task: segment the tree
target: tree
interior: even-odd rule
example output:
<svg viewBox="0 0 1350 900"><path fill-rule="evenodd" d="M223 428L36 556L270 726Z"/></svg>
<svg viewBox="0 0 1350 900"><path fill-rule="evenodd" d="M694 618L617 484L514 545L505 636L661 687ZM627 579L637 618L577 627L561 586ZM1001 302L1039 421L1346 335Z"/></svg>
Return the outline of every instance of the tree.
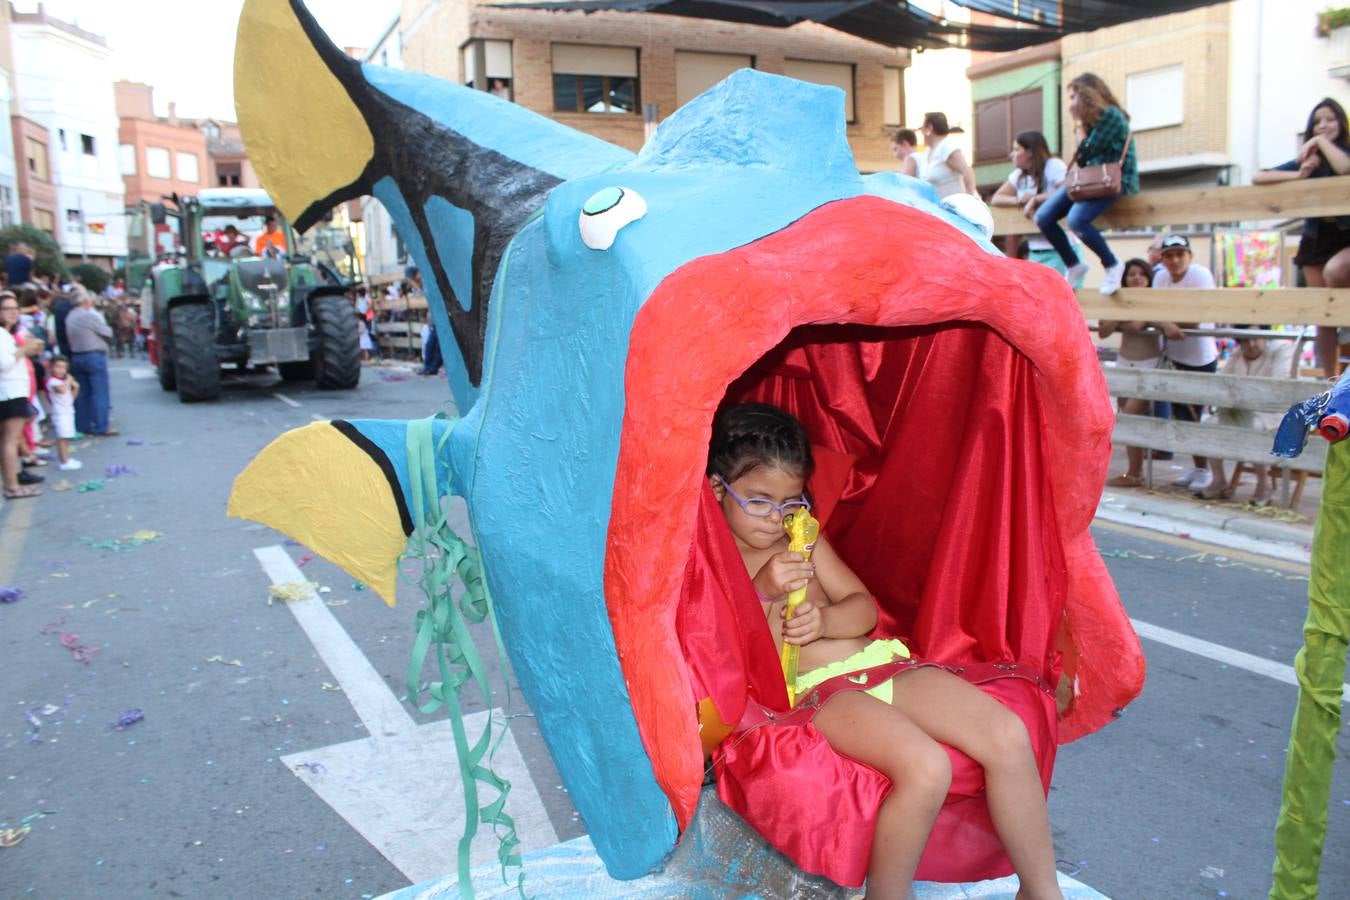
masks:
<svg viewBox="0 0 1350 900"><path fill-rule="evenodd" d="M64 260L64 254L54 238L47 232L30 225L12 225L0 229L0 257L9 256L15 244L26 243L36 251L34 275L49 275L58 280L68 275Z"/></svg>
<svg viewBox="0 0 1350 900"><path fill-rule="evenodd" d="M71 276L78 279L81 284L92 293L101 295L109 283L109 276L106 271L91 263L79 263L70 267Z"/></svg>

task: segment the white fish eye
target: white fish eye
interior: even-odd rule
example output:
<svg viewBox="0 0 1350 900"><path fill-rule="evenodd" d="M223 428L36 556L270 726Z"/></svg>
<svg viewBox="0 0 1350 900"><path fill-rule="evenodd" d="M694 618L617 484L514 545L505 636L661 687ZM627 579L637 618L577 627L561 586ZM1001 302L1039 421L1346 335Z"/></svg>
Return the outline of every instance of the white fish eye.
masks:
<svg viewBox="0 0 1350 900"><path fill-rule="evenodd" d="M579 217L579 231L584 244L592 250L608 250L612 245L619 231L628 224L643 217L648 212L645 200L633 190L611 185L595 193L583 204Z"/></svg>

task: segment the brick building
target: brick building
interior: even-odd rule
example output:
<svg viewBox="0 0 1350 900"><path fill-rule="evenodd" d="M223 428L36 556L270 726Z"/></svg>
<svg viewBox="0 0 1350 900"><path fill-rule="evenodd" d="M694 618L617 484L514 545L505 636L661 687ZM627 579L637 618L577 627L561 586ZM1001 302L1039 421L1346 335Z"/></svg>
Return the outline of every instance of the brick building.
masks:
<svg viewBox="0 0 1350 900"><path fill-rule="evenodd" d="M400 22L402 64L406 68L489 90L568 125L636 151L646 138L645 118L658 121L738 67L747 67L841 87L846 92L847 135L862 171L890 169L889 133L905 120L903 69L910 64L908 51L890 49L810 23L779 29L649 14L556 12L502 8L465 0L404 0Z"/></svg>
<svg viewBox="0 0 1350 900"><path fill-rule="evenodd" d="M126 205L131 206L141 201L157 202L162 197L175 193L186 196L196 194L203 186L207 171L207 144L205 135L193 125L180 123L172 113L167 117L156 117L153 107L153 87L140 83L120 81L114 85L119 121L119 160L126 192Z"/></svg>

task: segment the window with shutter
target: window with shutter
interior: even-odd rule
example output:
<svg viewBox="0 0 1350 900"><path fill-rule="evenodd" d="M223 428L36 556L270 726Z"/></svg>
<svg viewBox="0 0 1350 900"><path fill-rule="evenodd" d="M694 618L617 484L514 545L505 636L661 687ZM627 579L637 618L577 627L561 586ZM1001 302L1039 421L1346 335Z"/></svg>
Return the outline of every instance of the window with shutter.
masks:
<svg viewBox="0 0 1350 900"><path fill-rule="evenodd" d="M997 163L1007 159L1010 148L1009 128L1010 124L1010 105L1006 96L978 102L975 107L975 164Z"/></svg>
<svg viewBox="0 0 1350 900"><path fill-rule="evenodd" d="M1026 131L1043 131L1043 94L1041 89L1036 89L1011 96L1011 130L1009 146L1017 134Z"/></svg>

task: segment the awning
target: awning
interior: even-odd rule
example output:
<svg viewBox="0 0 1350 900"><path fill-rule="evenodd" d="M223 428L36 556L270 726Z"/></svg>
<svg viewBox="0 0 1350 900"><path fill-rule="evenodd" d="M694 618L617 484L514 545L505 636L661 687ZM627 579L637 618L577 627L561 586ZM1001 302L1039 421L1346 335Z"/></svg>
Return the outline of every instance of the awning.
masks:
<svg viewBox="0 0 1350 900"><path fill-rule="evenodd" d="M772 27L787 27L802 21L813 21L873 42L895 47L938 49L949 47L998 52L1010 51L1055 40L1065 35L1210 5L1217 0L978 0L954 0L958 5L1007 20L1007 25L970 24L939 17L901 0L542 0L538 2L492 4L501 8L591 12L606 11L656 13Z"/></svg>

